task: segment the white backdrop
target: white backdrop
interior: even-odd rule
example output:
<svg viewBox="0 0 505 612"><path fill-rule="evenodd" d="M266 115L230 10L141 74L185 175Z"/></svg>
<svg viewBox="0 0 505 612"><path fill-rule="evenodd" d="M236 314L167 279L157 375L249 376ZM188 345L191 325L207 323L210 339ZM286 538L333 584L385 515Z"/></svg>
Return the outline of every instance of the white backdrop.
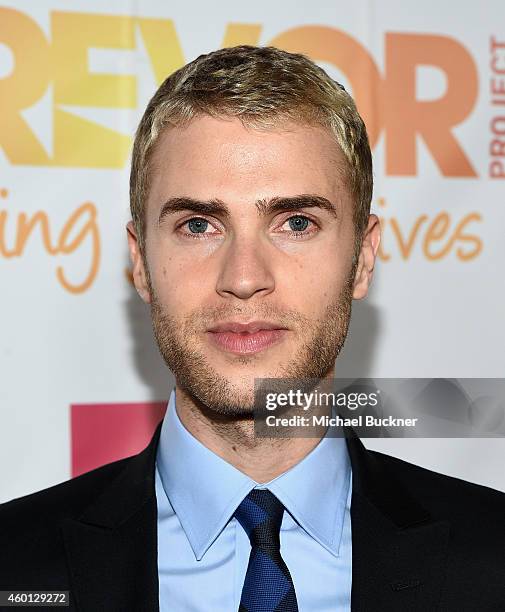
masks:
<svg viewBox="0 0 505 612"><path fill-rule="evenodd" d="M450 2L401 0L344 2L323 0L239 3L226 0L216 3L109 0L106 11L99 1L18 0L0 5L0 268L2 291L0 325L0 502L61 482L71 477L71 405L139 403L166 400L174 380L162 364L151 336L148 313L128 281L125 224L128 219L128 180L131 137L150 96L168 73L202 53L237 43L274 44L309 54L354 93L374 141L375 191L372 209L383 219L383 244L372 291L366 301L355 304L349 337L337 365L337 376L412 377L504 377L505 134L505 6L502 0ZM439 471L505 490L505 439L368 440L367 445Z"/></svg>

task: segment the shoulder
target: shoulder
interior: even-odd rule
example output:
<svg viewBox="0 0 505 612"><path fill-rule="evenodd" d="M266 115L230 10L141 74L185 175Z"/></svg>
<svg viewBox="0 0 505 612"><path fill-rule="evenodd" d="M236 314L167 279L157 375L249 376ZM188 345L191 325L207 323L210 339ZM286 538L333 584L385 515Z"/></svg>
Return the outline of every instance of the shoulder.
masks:
<svg viewBox="0 0 505 612"><path fill-rule="evenodd" d="M482 485L476 484L454 477L442 474L398 458L375 451L367 451L386 468L387 472L394 476L413 497L428 510L434 518L445 519L458 522L478 521L481 529L492 528L498 530L505 540L505 493Z"/></svg>
<svg viewBox="0 0 505 612"><path fill-rule="evenodd" d="M0 524L3 533L10 525L23 524L28 528L30 524L42 522L46 523L57 522L66 517L77 517L95 499L99 496L123 469L131 458L127 458L106 465L61 483L28 495L14 499L0 505Z"/></svg>
<svg viewBox="0 0 505 612"><path fill-rule="evenodd" d="M131 458L127 458L104 466L72 479L37 492L0 504L0 581L0 588L32 588L34 584L44 585L48 588L68 588L68 575L61 526L65 520L79 517L89 505L103 493L123 470Z"/></svg>
<svg viewBox="0 0 505 612"><path fill-rule="evenodd" d="M122 471L131 458L127 458L106 465L74 478L34 493L0 504L0 549L7 553L3 559L7 560L9 553L16 557L24 550L33 550L33 555L38 556L37 548L52 549L61 542L60 529L63 520L80 516L88 506L102 494Z"/></svg>
<svg viewBox="0 0 505 612"><path fill-rule="evenodd" d="M464 601L469 609L502 609L504 594L503 578L505 567L505 493L491 488L439 473L384 454L374 452L374 457L384 465L385 471L427 511L435 523L445 523L448 528L447 535L446 568L445 609L461 609Z"/></svg>

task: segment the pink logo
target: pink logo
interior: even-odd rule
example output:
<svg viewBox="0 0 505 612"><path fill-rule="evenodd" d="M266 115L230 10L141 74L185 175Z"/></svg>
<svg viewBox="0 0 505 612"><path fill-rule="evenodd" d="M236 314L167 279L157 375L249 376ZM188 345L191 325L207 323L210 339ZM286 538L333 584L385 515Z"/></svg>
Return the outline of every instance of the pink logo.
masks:
<svg viewBox="0 0 505 612"><path fill-rule="evenodd" d="M136 454L144 449L148 444L157 426L164 416L167 405L166 401L145 403L85 404L71 404L71 476L74 477L111 462Z"/></svg>

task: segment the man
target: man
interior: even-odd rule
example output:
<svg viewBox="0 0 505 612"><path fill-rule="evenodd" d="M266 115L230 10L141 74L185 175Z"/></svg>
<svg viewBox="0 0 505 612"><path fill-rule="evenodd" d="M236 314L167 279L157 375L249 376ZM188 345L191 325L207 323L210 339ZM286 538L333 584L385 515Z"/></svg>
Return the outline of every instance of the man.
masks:
<svg viewBox="0 0 505 612"><path fill-rule="evenodd" d="M447 477L366 449L357 438L258 438L253 429L255 378L330 378L348 330L352 299L364 298L371 282L380 236L378 218L369 212L372 192L371 155L365 127L348 93L307 58L272 48L241 46L201 56L169 77L151 100L137 131L132 158L131 189L132 222L127 225L135 288L150 307L155 335L161 354L177 380L165 417L145 451L38 493L5 504L0 511L1 540L0 585L3 590L69 590L71 609L86 611L192 610L227 611L464 611L505 610L505 496L499 492Z"/></svg>

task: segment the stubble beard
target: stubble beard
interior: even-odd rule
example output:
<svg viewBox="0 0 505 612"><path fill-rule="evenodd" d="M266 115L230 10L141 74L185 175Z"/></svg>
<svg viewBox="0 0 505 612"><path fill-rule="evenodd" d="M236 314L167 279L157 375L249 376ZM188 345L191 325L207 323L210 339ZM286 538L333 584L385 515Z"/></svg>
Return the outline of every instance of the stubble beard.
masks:
<svg viewBox="0 0 505 612"><path fill-rule="evenodd" d="M154 335L164 361L174 375L178 385L198 404L202 405L209 412L226 419L252 419L254 412L254 377L247 373L247 365L255 364L262 355L233 356L233 363L244 366L244 374L241 378L242 384L233 383L227 377L216 370L200 348L204 331L210 325L239 315L248 319L272 319L306 336L295 356L279 363L273 371L262 372L262 378L322 379L332 372L336 360L343 347L347 335L352 306L352 291L355 266L337 297L326 308L322 317L315 321L295 311L275 309L265 304L247 313L240 307L232 309L227 305L221 308L203 308L191 313L180 321L165 311L151 286L151 315Z"/></svg>

